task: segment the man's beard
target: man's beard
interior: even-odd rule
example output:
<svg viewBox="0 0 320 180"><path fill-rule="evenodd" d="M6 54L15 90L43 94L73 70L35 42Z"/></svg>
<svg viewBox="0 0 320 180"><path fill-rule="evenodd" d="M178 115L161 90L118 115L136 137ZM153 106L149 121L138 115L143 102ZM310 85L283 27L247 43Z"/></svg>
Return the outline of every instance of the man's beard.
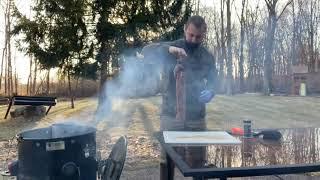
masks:
<svg viewBox="0 0 320 180"><path fill-rule="evenodd" d="M197 49L200 45L200 43L195 43L189 42L186 40L185 39L185 44L187 49L192 50Z"/></svg>

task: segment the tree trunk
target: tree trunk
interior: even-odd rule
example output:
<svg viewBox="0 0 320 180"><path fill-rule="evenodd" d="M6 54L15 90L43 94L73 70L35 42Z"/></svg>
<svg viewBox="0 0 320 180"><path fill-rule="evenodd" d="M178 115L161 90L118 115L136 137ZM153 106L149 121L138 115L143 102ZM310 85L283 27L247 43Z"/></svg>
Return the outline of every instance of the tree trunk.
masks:
<svg viewBox="0 0 320 180"><path fill-rule="evenodd" d="M233 83L233 72L232 55L231 38L231 7L230 9L231 4L230 0L228 0L226 1L227 5L227 47L228 51L227 58L227 95L232 95L233 93L232 85Z"/></svg>
<svg viewBox="0 0 320 180"><path fill-rule="evenodd" d="M272 66L272 56L274 40L274 37L276 25L276 3L271 3L270 0L268 5L267 3L268 9L268 14L269 12L268 18L268 22L267 27L266 36L264 44L265 53L264 54L264 63L263 90L265 95L270 95L270 94L272 91L272 71L273 73Z"/></svg>
<svg viewBox="0 0 320 180"><path fill-rule="evenodd" d="M308 28L308 32L309 38L308 36L309 42L309 72L315 72L315 65L314 48L314 32L315 34L314 27L314 7L313 7L314 5L312 1L310 3L310 18Z"/></svg>
<svg viewBox="0 0 320 180"><path fill-rule="evenodd" d="M221 6L222 6L220 11L221 21L221 58L219 62L219 82L220 90L223 92L225 92L225 88L224 84L225 74L224 72L225 68L225 61L227 56L225 44L225 37L224 20L224 0L221 0Z"/></svg>
<svg viewBox="0 0 320 180"><path fill-rule="evenodd" d="M221 77L224 77L220 74L223 74L223 57L221 49L222 49L221 46L222 42L220 42L222 39L219 34L220 34L221 28L218 27L218 21L216 21L220 18L218 18L216 13L214 13L214 19L213 17L214 22L215 38L216 43L216 48L215 46L214 50L216 56L216 60L219 65L219 68L217 76L218 76L217 79L216 85L220 87L216 89L218 90L217 91L221 92L221 82L223 78Z"/></svg>
<svg viewBox="0 0 320 180"><path fill-rule="evenodd" d="M29 70L29 74L27 82L27 94L30 95L31 95L32 80L32 56L30 56L30 63Z"/></svg>
<svg viewBox="0 0 320 180"><path fill-rule="evenodd" d="M100 105L102 101L103 102L107 97L106 96L106 86L107 78L107 74L108 66L107 68L108 62L104 62L104 64L101 64L101 68L100 77L101 77L100 82L100 94L99 103Z"/></svg>
<svg viewBox="0 0 320 180"><path fill-rule="evenodd" d="M198 0L197 3L197 7L196 14L199 15L200 7L200 0Z"/></svg>
<svg viewBox="0 0 320 180"><path fill-rule="evenodd" d="M49 68L47 74L46 87L46 95L49 95L50 93L50 70Z"/></svg>
<svg viewBox="0 0 320 180"><path fill-rule="evenodd" d="M106 91L106 86L108 71L108 64L110 56L108 55L107 48L105 44L106 43L102 43L101 47L100 48L99 56L98 56L100 64L101 64L100 79L100 91L99 100L98 104L101 105L107 100Z"/></svg>
<svg viewBox="0 0 320 180"><path fill-rule="evenodd" d="M244 56L243 52L245 31L245 25L244 12L246 0L242 0L242 8L241 13L240 26L241 24L240 31L240 50L239 67L239 76L240 81L239 84L240 88L240 92L243 93L245 91L244 78L244 66L243 68L244 60Z"/></svg>
<svg viewBox="0 0 320 180"><path fill-rule="evenodd" d="M11 28L11 18L10 20L11 12L11 0L9 0L8 14L6 15L8 16L7 21L7 39L8 55L7 59L8 65L8 95L11 96L13 92L13 82L12 69L11 52L11 34L10 36Z"/></svg>
<svg viewBox="0 0 320 180"><path fill-rule="evenodd" d="M295 5L293 0L292 7L292 17L293 25L292 32L291 49L291 59L287 64L288 75L290 75L292 70L292 65L296 65L297 63L297 50L296 46L297 40L297 25L295 11Z"/></svg>
<svg viewBox="0 0 320 180"><path fill-rule="evenodd" d="M9 95L9 89L10 89L8 85L8 71L9 73L8 66L8 48L9 36L8 25L10 20L9 7L10 9L9 2L9 1L6 2L5 13L5 38L4 51L5 67L5 94L8 95Z"/></svg>
<svg viewBox="0 0 320 180"><path fill-rule="evenodd" d="M5 47L3 50L1 62L1 66L0 81L0 91L2 88L2 83L3 73L3 69L4 65L3 67L4 63L5 55L4 57L5 53Z"/></svg>
<svg viewBox="0 0 320 180"><path fill-rule="evenodd" d="M5 44L5 50L6 48L5 55L5 76L4 81L5 79L5 86L4 84L5 88L5 94L8 95L8 72L7 68L8 70L7 59L7 47Z"/></svg>
<svg viewBox="0 0 320 180"><path fill-rule="evenodd" d="M71 80L70 70L68 68L67 72L68 84L68 90L69 94L68 92L71 102L71 108L74 108L74 99L72 91Z"/></svg>
<svg viewBox="0 0 320 180"><path fill-rule="evenodd" d="M264 94L269 96L272 91L272 71L273 73L272 66L272 56L274 41L274 37L276 25L276 20L275 9L271 10L269 10L269 14L268 21L266 37L264 45L265 47L264 69Z"/></svg>
<svg viewBox="0 0 320 180"><path fill-rule="evenodd" d="M34 75L33 79L34 77L33 81L32 86L33 84L32 88L32 92L31 93L33 96L36 92L36 86L37 82L36 84L37 78L37 60L35 57L34 62L34 70L33 77Z"/></svg>
<svg viewBox="0 0 320 180"><path fill-rule="evenodd" d="M15 94L18 95L18 75L16 71L15 74Z"/></svg>
<svg viewBox="0 0 320 180"><path fill-rule="evenodd" d="M17 95L18 95L18 76L16 66L17 68L16 59L16 55L14 58L14 65L15 69L14 73L15 81L14 80L15 84L14 88L15 86L15 89L14 93Z"/></svg>
<svg viewBox="0 0 320 180"><path fill-rule="evenodd" d="M248 75L247 79L248 85L247 90L250 91L251 89L251 84L250 84L253 70L252 57L253 52L252 51L252 47L253 43L252 39L255 39L254 34L255 33L250 33L253 31L254 27L254 22L252 16L253 13L249 10L247 10L245 14L246 16L245 18L247 22L247 26L246 24L245 29L246 27L245 31L246 35L245 35L247 42L247 46L248 46L247 50L248 64Z"/></svg>
<svg viewBox="0 0 320 180"><path fill-rule="evenodd" d="M84 96L85 95L84 91L85 93L84 86L84 78L81 78L80 85L81 92L81 96Z"/></svg>
<svg viewBox="0 0 320 180"><path fill-rule="evenodd" d="M272 64L272 57L274 42L274 37L278 19L279 19L282 14L286 8L291 2L292 4L292 0L289 0L282 10L278 17L277 16L276 10L277 2L279 1L269 0L265 0L268 10L269 15L268 18L268 22L266 34L266 38L264 44L265 53L264 60L264 84L263 82L264 88L264 94L269 96L271 92L272 94L272 75L273 71Z"/></svg>
<svg viewBox="0 0 320 180"><path fill-rule="evenodd" d="M75 98L76 97L79 97L80 93L79 86L79 78L81 77L76 77L76 81L75 88L77 91L77 93L74 93Z"/></svg>

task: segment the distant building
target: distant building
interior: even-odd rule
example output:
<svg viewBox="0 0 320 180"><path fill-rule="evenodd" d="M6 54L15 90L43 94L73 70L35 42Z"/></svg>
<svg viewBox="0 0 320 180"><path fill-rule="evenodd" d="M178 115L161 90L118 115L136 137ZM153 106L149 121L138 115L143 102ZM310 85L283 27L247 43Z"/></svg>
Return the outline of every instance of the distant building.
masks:
<svg viewBox="0 0 320 180"><path fill-rule="evenodd" d="M320 94L320 72L309 72L308 70L308 66L304 65L294 65L292 68L292 81L291 94L296 95L305 95Z"/></svg>

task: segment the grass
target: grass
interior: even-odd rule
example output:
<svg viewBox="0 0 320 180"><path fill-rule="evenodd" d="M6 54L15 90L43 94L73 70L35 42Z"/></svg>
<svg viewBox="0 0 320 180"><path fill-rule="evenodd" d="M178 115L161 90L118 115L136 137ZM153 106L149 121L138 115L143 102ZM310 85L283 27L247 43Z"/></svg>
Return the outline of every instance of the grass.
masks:
<svg viewBox="0 0 320 180"><path fill-rule="evenodd" d="M70 119L74 120L78 118L83 119L86 117L91 118L96 108L97 104L95 99L85 99L79 100L75 102L75 108L73 109L69 108L71 107L70 102L65 101L59 102L56 106L52 107L48 115L40 119L34 118L25 119L21 117L12 119L9 114L7 118L8 119L4 119L5 113L7 109L7 106L0 106L0 140L4 140L13 138L18 133L23 130L38 127L42 127L56 122L63 121L66 119ZM14 110L15 106L13 106L11 111Z"/></svg>
<svg viewBox="0 0 320 180"><path fill-rule="evenodd" d="M207 113L207 119L210 128L229 128L235 126L241 126L243 119L251 119L255 128L270 128L301 127L320 126L319 118L320 116L320 98L310 97L296 97L274 96L272 97L258 96L238 95L236 96L219 96L214 102L210 103Z"/></svg>
<svg viewBox="0 0 320 180"><path fill-rule="evenodd" d="M97 136L99 149L108 149L104 146L110 146L121 135L127 135L128 139L128 149L126 165L124 170L123 179L150 179L150 171L153 178L158 179L159 146L155 139L152 138L152 133L159 130L159 117L161 102L161 96L155 97L125 100L114 100L112 108L113 113L106 116L97 123ZM207 123L209 129L225 130L233 127L242 126L242 120L247 119L252 120L253 128L275 128L298 127L320 127L320 98L310 97L294 97L276 96L270 97L254 95L244 95L226 96L218 95L212 102L207 105ZM33 128L47 126L53 123L69 120L84 122L93 125L94 116L97 105L97 99L88 98L75 101L75 109L70 109L70 102L65 101L59 102L56 106L52 108L48 115L40 119L26 119L22 118L10 119L0 119L0 140L7 140L12 138L23 129ZM7 106L0 106L0 118L4 117ZM105 152L103 154L107 155L109 153Z"/></svg>
<svg viewBox="0 0 320 180"><path fill-rule="evenodd" d="M217 96L212 103L207 104L207 123L209 129L230 129L231 127L242 126L242 120L247 119L252 120L254 128L272 128L320 126L320 98L312 97L297 97L275 96L268 97L264 96L246 95L237 95L233 96ZM101 130L107 127L109 131L119 134L123 133L134 135L149 135L154 131L159 130L159 115L161 103L161 98L159 96L150 98L116 101L113 102L113 111L116 112L105 121L100 122L97 127ZM68 119L83 121L89 121L93 119L97 104L97 100L92 98L76 100L74 109L70 109L70 102L66 101L60 102L56 106L51 109L48 116L44 117L40 120L34 119L25 119L21 118L11 119L9 116L8 119L0 119L0 139L8 139L15 136L15 134L24 129L43 126ZM0 106L0 118L4 116L7 106Z"/></svg>

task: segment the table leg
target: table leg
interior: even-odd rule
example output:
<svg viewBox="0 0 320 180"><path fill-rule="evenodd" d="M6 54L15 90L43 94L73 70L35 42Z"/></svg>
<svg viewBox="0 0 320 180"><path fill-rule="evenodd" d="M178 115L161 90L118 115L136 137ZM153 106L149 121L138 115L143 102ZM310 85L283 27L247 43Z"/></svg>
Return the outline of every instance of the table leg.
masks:
<svg viewBox="0 0 320 180"><path fill-rule="evenodd" d="M6 119L11 108L12 104L12 101L14 100L11 99L7 110L5 115L4 119Z"/></svg>
<svg viewBox="0 0 320 180"><path fill-rule="evenodd" d="M46 116L47 115L52 107L51 105L46 112Z"/></svg>
<svg viewBox="0 0 320 180"><path fill-rule="evenodd" d="M167 167L167 174L168 180L174 180L174 164L170 157L168 156L170 155L166 155Z"/></svg>

